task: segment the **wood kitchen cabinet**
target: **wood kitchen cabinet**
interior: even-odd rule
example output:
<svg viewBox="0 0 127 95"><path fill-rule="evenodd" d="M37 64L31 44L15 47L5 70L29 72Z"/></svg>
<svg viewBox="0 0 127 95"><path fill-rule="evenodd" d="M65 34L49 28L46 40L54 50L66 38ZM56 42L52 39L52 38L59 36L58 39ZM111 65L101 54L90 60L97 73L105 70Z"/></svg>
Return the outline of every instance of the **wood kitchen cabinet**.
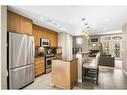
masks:
<svg viewBox="0 0 127 95"><path fill-rule="evenodd" d="M46 30L46 38L50 40L51 42L51 36L52 38L51 34L52 32L48 30Z"/></svg>
<svg viewBox="0 0 127 95"><path fill-rule="evenodd" d="M52 32L51 35L51 46L53 47L57 47L58 43L58 33L56 32Z"/></svg>
<svg viewBox="0 0 127 95"><path fill-rule="evenodd" d="M17 14L8 10L7 13L7 28L8 32L14 32L23 33L19 30L21 29L20 24L21 24L20 19L21 21L20 17L21 16Z"/></svg>
<svg viewBox="0 0 127 95"><path fill-rule="evenodd" d="M33 33L32 33L34 37L35 45L35 46L39 47L37 46L40 46L40 38L45 37L42 35L46 35L46 33L43 33L43 32L40 27L36 26L38 25L33 25Z"/></svg>
<svg viewBox="0 0 127 95"><path fill-rule="evenodd" d="M39 32L39 28L35 25L33 25L33 34L34 38L35 46L40 46L40 38L41 32Z"/></svg>
<svg viewBox="0 0 127 95"><path fill-rule="evenodd" d="M52 59L52 85L53 83L54 87L58 87L66 89L72 89L76 84L78 80L78 59L66 60L67 61L60 59L62 60L58 59L54 59L53 61Z"/></svg>
<svg viewBox="0 0 127 95"><path fill-rule="evenodd" d="M50 33L49 32L47 29L41 27L41 31L40 29L42 35L41 36L45 38L49 38L49 35L46 35Z"/></svg>
<svg viewBox="0 0 127 95"><path fill-rule="evenodd" d="M32 35L32 20L28 19L24 17L21 17L21 32L22 30L25 34L29 35Z"/></svg>
<svg viewBox="0 0 127 95"><path fill-rule="evenodd" d="M58 43L58 33L50 30L49 30L45 32L47 33L46 34L47 36L45 37L49 39L51 43L51 47L57 47Z"/></svg>
<svg viewBox="0 0 127 95"><path fill-rule="evenodd" d="M35 77L36 77L43 74L44 72L45 74L45 57L38 57L40 58L35 58Z"/></svg>
<svg viewBox="0 0 127 95"><path fill-rule="evenodd" d="M40 38L43 38L41 37L49 39L51 42L51 47L57 47L58 45L58 33L53 31L39 26L34 24L33 27L33 35L35 39L35 46L40 46Z"/></svg>
<svg viewBox="0 0 127 95"><path fill-rule="evenodd" d="M7 31L10 32L14 32L23 34L32 35L32 20L31 20L20 15L8 10L7 13Z"/></svg>

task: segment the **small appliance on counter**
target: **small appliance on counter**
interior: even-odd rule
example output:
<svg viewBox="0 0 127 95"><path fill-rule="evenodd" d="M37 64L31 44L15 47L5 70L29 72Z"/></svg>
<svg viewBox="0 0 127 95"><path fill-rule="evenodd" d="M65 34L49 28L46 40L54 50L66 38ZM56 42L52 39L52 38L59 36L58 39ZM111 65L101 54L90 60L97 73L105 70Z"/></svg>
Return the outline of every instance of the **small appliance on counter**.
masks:
<svg viewBox="0 0 127 95"><path fill-rule="evenodd" d="M58 54L62 53L62 47L57 47L56 50L56 54Z"/></svg>
<svg viewBox="0 0 127 95"><path fill-rule="evenodd" d="M55 55L56 53L56 48L48 47L43 48L46 49L44 51L45 55L52 55L50 54Z"/></svg>
<svg viewBox="0 0 127 95"><path fill-rule="evenodd" d="M45 48L43 47L35 47L35 58L44 56L45 54Z"/></svg>

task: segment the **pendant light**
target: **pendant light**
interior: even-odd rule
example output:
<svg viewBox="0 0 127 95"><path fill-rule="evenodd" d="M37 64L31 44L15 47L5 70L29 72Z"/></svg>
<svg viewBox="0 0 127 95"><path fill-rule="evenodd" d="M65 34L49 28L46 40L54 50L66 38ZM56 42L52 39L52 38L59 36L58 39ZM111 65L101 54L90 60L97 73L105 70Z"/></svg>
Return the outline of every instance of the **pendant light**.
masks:
<svg viewBox="0 0 127 95"><path fill-rule="evenodd" d="M91 28L87 25L89 24L87 23L85 18L80 19L82 20L84 24L82 25L85 25L86 29L90 29ZM86 30L82 30L82 35L84 35L87 39L91 38L89 36L89 33L87 32L84 31Z"/></svg>

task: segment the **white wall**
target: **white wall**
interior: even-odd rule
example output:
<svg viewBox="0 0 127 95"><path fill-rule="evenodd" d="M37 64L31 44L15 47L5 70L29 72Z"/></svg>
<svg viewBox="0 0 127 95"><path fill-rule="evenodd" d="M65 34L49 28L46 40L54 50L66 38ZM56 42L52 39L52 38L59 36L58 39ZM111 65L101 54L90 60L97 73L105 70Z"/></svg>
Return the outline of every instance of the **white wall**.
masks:
<svg viewBox="0 0 127 95"><path fill-rule="evenodd" d="M1 70L1 77L0 75L1 80L0 78L1 82L1 89L7 89L7 39L6 41L7 37L7 6L0 6L0 22L1 20L0 26L1 32L0 30L1 36L0 34L1 41L0 39L1 50L0 48L1 51L0 52L1 56L0 54L1 58L1 67L0 65L1 69L0 72Z"/></svg>
<svg viewBox="0 0 127 95"><path fill-rule="evenodd" d="M123 48L122 50L123 54L122 52L123 56L123 68L127 73L127 24L123 25Z"/></svg>
<svg viewBox="0 0 127 95"><path fill-rule="evenodd" d="M82 52L87 52L88 50L88 39L84 36L74 36L73 39L73 46L74 48L78 48L81 47L82 48ZM77 41L78 40L82 43L77 43Z"/></svg>
<svg viewBox="0 0 127 95"><path fill-rule="evenodd" d="M58 35L58 46L61 47L62 47L62 58L66 60L71 60L73 57L72 51L73 41L72 35L68 34L69 33L59 32Z"/></svg>

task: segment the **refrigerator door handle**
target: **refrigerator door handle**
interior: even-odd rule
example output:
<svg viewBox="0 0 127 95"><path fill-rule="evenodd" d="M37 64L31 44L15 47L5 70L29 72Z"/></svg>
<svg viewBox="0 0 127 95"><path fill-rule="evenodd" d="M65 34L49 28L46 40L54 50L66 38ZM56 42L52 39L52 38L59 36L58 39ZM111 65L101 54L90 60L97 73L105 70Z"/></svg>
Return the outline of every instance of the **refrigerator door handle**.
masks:
<svg viewBox="0 0 127 95"><path fill-rule="evenodd" d="M34 62L34 58L35 50L34 37L32 37L32 54L33 64Z"/></svg>
<svg viewBox="0 0 127 95"><path fill-rule="evenodd" d="M34 60L35 48L34 39L33 41L33 58Z"/></svg>
<svg viewBox="0 0 127 95"><path fill-rule="evenodd" d="M31 45L30 52L31 52L30 55L31 59L31 63L34 63L34 58L35 48L34 41L34 37L32 36L29 37L30 43L30 47Z"/></svg>

